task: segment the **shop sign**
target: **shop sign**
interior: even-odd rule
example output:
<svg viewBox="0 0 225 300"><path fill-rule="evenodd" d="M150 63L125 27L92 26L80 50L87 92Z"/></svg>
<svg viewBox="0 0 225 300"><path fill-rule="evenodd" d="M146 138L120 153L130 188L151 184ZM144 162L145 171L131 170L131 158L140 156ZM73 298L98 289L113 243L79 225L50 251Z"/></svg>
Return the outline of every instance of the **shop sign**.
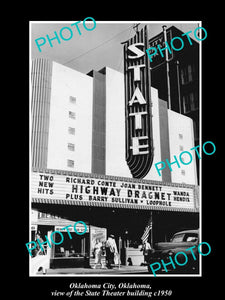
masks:
<svg viewBox="0 0 225 300"><path fill-rule="evenodd" d="M96 242L98 239L101 242L105 242L107 239L107 233L106 228L95 227L93 226L91 227L90 238L90 253L93 253Z"/></svg>
<svg viewBox="0 0 225 300"><path fill-rule="evenodd" d="M155 181L131 179L119 177L105 176L95 176L91 174L78 173L70 172L62 174L33 172L31 180L31 196L33 202L74 204L72 205L116 207L136 209L174 210L193 211L198 210L198 203L196 195L196 187L192 185L172 184L167 184Z"/></svg>
<svg viewBox="0 0 225 300"><path fill-rule="evenodd" d="M125 107L126 129L126 160L129 168L134 178L144 178L148 173L152 165L153 157L153 145L152 124L151 101L151 85L149 60L145 51L148 47L148 42L147 25L141 31L137 32L135 36L129 40L125 42L124 49L124 67L125 89Z"/></svg>
<svg viewBox="0 0 225 300"><path fill-rule="evenodd" d="M159 48L163 49L166 47L163 35L163 33L162 33L157 36L149 41L149 48L151 48L149 51L150 56L151 54L151 61L150 65L152 69L153 68L162 64L165 63L165 57L161 56L158 50L154 54L154 48L161 47ZM166 34L168 43L170 43L172 38L172 32L171 30L167 30ZM172 50L169 52L168 50L168 61L172 60L173 58L173 47Z"/></svg>
<svg viewBox="0 0 225 300"><path fill-rule="evenodd" d="M84 233L82 232L88 233L89 231L89 226L86 226L86 227L81 223L77 223L76 226L76 231L79 233ZM74 228L73 227L59 226L55 226L55 231L68 232L68 231L70 232L74 232ZM73 223L71 220L71 224Z"/></svg>

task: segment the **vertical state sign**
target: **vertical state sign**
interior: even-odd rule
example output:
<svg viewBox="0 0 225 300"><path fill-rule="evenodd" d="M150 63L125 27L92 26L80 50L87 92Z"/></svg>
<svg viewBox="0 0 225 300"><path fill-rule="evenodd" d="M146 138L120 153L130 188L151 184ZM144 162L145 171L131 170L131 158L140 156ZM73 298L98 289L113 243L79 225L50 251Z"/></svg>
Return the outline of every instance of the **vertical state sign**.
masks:
<svg viewBox="0 0 225 300"><path fill-rule="evenodd" d="M146 26L134 35L136 36L125 42L124 49L124 66L125 88L125 106L126 128L126 160L129 168L134 178L144 178L150 169L153 161L153 146L152 123L151 100L151 84L149 60L145 51L148 47L148 39L147 26Z"/></svg>

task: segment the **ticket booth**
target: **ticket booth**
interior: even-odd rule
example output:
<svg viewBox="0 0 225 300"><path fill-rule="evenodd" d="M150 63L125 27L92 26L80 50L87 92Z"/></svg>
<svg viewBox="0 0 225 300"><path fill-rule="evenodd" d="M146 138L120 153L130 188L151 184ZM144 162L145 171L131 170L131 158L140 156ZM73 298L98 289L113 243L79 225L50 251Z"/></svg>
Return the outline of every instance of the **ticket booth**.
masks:
<svg viewBox="0 0 225 300"><path fill-rule="evenodd" d="M70 221L69 224L65 224L58 226L54 226L54 231L60 231L63 236L63 241L61 244L60 242L62 238L58 233L53 236L55 243L52 244L50 263L50 268L62 268L85 267L89 267L90 249L90 243L89 241L90 237L89 230L89 226L87 225L85 230L84 226L80 223L75 226L79 234L80 233L86 232L80 235L75 232L73 226L69 227L65 230L65 226L72 225ZM68 234L67 229L69 232Z"/></svg>

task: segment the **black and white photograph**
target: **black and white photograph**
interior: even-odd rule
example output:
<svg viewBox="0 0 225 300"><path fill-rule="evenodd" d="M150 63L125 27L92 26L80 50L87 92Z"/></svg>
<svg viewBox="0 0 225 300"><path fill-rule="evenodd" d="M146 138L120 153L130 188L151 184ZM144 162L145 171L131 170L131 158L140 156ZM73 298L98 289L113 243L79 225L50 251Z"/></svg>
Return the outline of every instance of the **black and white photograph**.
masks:
<svg viewBox="0 0 225 300"><path fill-rule="evenodd" d="M185 278L199 279L204 275L205 265L213 252L213 244L202 235L204 230L202 163L215 158L217 151L216 142L212 135L202 136L203 101L202 96L202 50L210 34L201 19L194 21L141 21L102 21L88 16L80 21L29 21L29 226L25 248L28 265L28 275L31 280L71 278L61 293L54 284L47 296L61 296L67 298L78 296L117 296L172 297L174 292L168 283L162 289L154 287L154 281L167 280ZM101 278L101 283L94 282L95 278Z"/></svg>

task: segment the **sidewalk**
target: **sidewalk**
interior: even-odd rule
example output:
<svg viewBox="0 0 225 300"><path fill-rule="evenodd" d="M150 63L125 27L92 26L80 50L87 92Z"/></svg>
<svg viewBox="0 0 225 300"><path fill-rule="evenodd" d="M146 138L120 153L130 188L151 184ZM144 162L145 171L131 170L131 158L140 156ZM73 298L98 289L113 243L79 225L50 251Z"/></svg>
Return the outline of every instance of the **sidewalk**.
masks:
<svg viewBox="0 0 225 300"><path fill-rule="evenodd" d="M46 275L63 274L71 275L80 274L109 274L113 275L122 274L133 274L137 273L148 274L148 271L146 266L120 266L120 269L117 265L111 269L103 268L104 269L98 268L94 269L90 268L63 268L51 269L47 269L47 271ZM38 272L38 275L42 275L42 272Z"/></svg>

